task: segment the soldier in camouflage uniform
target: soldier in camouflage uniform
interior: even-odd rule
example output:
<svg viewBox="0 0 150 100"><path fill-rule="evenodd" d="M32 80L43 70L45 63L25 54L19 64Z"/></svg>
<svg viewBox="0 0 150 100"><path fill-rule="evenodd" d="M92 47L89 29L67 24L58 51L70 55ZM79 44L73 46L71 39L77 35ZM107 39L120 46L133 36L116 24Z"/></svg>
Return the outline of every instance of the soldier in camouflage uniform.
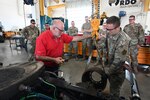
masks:
<svg viewBox="0 0 150 100"><path fill-rule="evenodd" d="M100 50L99 48L99 51L101 55L97 55L97 60L95 64L93 65L96 66L100 64L100 57L102 61L103 60L105 63L106 59L105 52L106 50L103 44L105 44L104 40L102 39L99 40L99 38L97 42L99 46L99 44L102 46ZM106 22L102 24L104 25L102 27L99 31L99 35L102 36L106 35L107 30L106 29Z"/></svg>
<svg viewBox="0 0 150 100"><path fill-rule="evenodd" d="M134 71L137 72L139 71L137 71L138 63L137 57L138 53L138 49L144 42L144 32L143 28L139 23L135 23L135 16L133 15L132 14L129 18L129 24L127 24L124 28L124 32L125 32L129 35L131 39L130 48L131 65L132 66Z"/></svg>
<svg viewBox="0 0 150 100"><path fill-rule="evenodd" d="M123 67L122 66L125 61L129 59L128 57L129 55L129 46L130 38L126 33L121 30L120 25L120 19L118 17L114 16L110 17L109 17L106 22L107 35L100 35L100 40L103 39L103 41L102 43L98 45L98 49L101 49L105 47L109 48L107 49L106 49L108 53L108 59L109 59L107 67L106 73L108 76L108 77L110 84L110 92L112 95L112 99L110 100L119 100L120 90L125 78L125 72ZM106 42L107 41L109 42Z"/></svg>
<svg viewBox="0 0 150 100"><path fill-rule="evenodd" d="M43 32L47 30L50 30L50 26L49 23L45 23L44 28L42 31Z"/></svg>
<svg viewBox="0 0 150 100"><path fill-rule="evenodd" d="M28 40L26 41L30 41L32 47L30 51L31 55L31 58L30 56L29 61L32 61L34 58L35 45L36 39L38 36L40 32L39 29L34 25L36 24L34 19L31 19L30 22L32 24L24 28L21 32L25 38L26 39Z"/></svg>
<svg viewBox="0 0 150 100"><path fill-rule="evenodd" d="M73 20L71 23L71 27L69 28L67 33L71 36L77 36L78 34L78 29L79 28L75 27L75 22ZM78 53L78 46L77 41L74 41L70 43L69 46L69 53L71 57L72 53L72 48L74 48L75 54L75 58L78 59L77 57Z"/></svg>
<svg viewBox="0 0 150 100"><path fill-rule="evenodd" d="M88 49L88 55L89 53L89 56L92 51L92 39L90 38L88 39L86 39L82 40L82 50L83 60L85 60L86 54L86 46ZM91 34L92 30L91 23L89 21L88 16L85 16L85 21L86 21L82 26L81 33L82 31L83 35L86 35Z"/></svg>

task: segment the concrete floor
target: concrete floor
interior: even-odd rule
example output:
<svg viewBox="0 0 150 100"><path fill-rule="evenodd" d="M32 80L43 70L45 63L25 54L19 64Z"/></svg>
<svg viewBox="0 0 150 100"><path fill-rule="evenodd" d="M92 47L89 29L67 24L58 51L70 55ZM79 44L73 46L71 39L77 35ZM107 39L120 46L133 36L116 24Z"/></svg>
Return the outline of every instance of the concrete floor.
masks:
<svg viewBox="0 0 150 100"><path fill-rule="evenodd" d="M10 64L19 63L28 61L29 55L24 49L19 49L21 48L16 49L15 45L12 46L12 48L10 48L9 43L6 39L5 43L0 43L0 62L4 63L3 64L2 68ZM79 82L81 82L81 77L83 73L85 70L86 65L86 61L77 61L74 59L72 59L62 64L61 69L64 73L64 77L66 81L74 85ZM149 87L150 81L150 77L145 76L145 74L141 73L137 73L136 76L139 88L140 94L142 100L150 100L150 85ZM130 85L128 81L126 80L125 80L121 90L121 96L124 96L129 99L130 93ZM109 89L109 85L107 85L107 89L106 87L105 91L106 93ZM93 63L91 63L90 66L91 68L93 65Z"/></svg>

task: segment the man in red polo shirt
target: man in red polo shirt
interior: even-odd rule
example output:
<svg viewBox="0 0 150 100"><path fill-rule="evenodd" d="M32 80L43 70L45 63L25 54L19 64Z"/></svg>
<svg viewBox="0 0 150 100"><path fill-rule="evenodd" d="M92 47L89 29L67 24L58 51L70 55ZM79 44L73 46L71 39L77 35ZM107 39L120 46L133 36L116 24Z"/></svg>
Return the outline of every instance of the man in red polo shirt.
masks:
<svg viewBox="0 0 150 100"><path fill-rule="evenodd" d="M60 20L54 20L50 31L49 30L45 31L37 38L36 43L35 55L37 60L39 61L43 61L44 62L45 70L52 71L52 72L56 72L59 68L60 64L61 64L65 61L64 60L62 57L63 53L64 43L70 43L72 41L78 41L84 39L92 37L90 36L92 35L78 36L70 36L67 34L65 34L63 33L64 29L64 23Z"/></svg>

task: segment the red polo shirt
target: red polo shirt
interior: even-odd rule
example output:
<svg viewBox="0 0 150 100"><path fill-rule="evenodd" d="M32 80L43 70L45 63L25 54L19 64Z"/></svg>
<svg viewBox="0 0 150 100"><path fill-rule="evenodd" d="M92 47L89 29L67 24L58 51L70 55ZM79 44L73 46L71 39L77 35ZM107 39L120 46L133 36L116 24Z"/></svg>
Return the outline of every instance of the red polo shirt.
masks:
<svg viewBox="0 0 150 100"><path fill-rule="evenodd" d="M66 34L62 34L61 37L57 38L54 38L54 37L51 31L47 30L48 31L45 31L41 34L40 35L36 40L36 42L35 55L42 56L47 56L56 58L57 57L62 57L64 45L64 43L70 43L72 41L73 37ZM55 67L55 65L58 65L54 62L50 62L52 61L48 62L44 62L44 63L46 66Z"/></svg>

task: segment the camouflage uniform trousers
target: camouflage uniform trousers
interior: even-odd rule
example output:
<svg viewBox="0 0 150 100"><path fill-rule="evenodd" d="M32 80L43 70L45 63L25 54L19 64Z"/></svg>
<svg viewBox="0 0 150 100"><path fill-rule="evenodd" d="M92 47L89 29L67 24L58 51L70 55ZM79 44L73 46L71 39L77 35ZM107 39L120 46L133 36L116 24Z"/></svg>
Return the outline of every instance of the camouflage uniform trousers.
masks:
<svg viewBox="0 0 150 100"><path fill-rule="evenodd" d="M92 51L92 39L85 39L83 40L82 41L82 54L84 58L86 55L86 48L88 48L88 54L89 56Z"/></svg>
<svg viewBox="0 0 150 100"><path fill-rule="evenodd" d="M98 65L100 62L103 63L101 62L106 63L109 61L107 61L108 59L107 58L107 54L106 49L101 49L98 51L99 53L96 58L97 61L96 61L95 65Z"/></svg>
<svg viewBox="0 0 150 100"><path fill-rule="evenodd" d="M34 54L35 50L36 42L35 44L35 40L34 43L32 40L31 44L31 48L30 51L31 57L30 55L29 61L33 61L35 58Z"/></svg>
<svg viewBox="0 0 150 100"><path fill-rule="evenodd" d="M69 54L72 55L72 49L74 49L75 53L76 58L78 54L78 43L76 42L71 42L69 45Z"/></svg>
<svg viewBox="0 0 150 100"><path fill-rule="evenodd" d="M130 46L130 51L131 63L132 67L138 67L138 62L137 57L138 53L138 49L136 45L132 45L134 46Z"/></svg>
<svg viewBox="0 0 150 100"><path fill-rule="evenodd" d="M110 92L112 96L112 99L110 100L119 100L120 93L121 87L124 81L125 77L125 72L123 71L122 73L118 73L112 74L109 76L110 88Z"/></svg>

